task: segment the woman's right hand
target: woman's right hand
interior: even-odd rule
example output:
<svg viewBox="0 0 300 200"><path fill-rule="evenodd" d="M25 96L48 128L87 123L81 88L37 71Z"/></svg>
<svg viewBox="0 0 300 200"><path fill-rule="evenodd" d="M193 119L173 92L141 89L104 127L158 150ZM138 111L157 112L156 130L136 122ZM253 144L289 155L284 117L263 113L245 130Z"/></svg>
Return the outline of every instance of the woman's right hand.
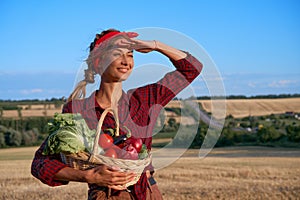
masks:
<svg viewBox="0 0 300 200"><path fill-rule="evenodd" d="M126 48L130 50L134 50L139 52L142 53L148 53L153 51L157 51L163 54L172 60L179 60L184 58L188 55L186 53L182 51L170 46L163 43L159 41L153 40L148 41L144 40L134 39L136 38L132 38L128 39L122 39L120 40L115 44L122 48Z"/></svg>
<svg viewBox="0 0 300 200"><path fill-rule="evenodd" d="M126 189L125 184L129 183L131 181L135 178L136 174L132 172L122 172L117 168L112 168L105 165L100 165L100 166L84 171L87 173L86 174L85 178L87 183L91 183L96 184L100 186L103 186L111 188L117 190L122 190Z"/></svg>
<svg viewBox="0 0 300 200"><path fill-rule="evenodd" d="M125 48L131 50L135 50L141 53L148 53L152 51L156 50L157 46L157 41L153 40L151 41L141 40L133 38L127 39L123 38L125 39L118 40L116 44L118 47Z"/></svg>
<svg viewBox="0 0 300 200"><path fill-rule="evenodd" d="M80 170L69 167L66 167L57 172L54 176L53 179L57 180L66 181L86 182L87 183L96 184L100 186L103 186L111 188L117 190L122 190L126 189L125 184L130 182L131 181L135 178L136 174L132 172L121 172L117 167L113 168L103 165L101 165L94 168L86 170Z"/></svg>

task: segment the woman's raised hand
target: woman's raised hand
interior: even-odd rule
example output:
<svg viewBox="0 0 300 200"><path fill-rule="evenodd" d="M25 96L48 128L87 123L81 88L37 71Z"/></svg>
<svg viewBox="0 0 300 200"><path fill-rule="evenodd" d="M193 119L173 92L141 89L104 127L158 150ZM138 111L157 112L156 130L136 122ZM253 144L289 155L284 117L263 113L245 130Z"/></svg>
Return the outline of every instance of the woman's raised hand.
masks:
<svg viewBox="0 0 300 200"><path fill-rule="evenodd" d="M153 40L149 41L136 39L137 38L129 38L127 39L126 38L119 40L116 44L117 46L121 48L125 48L131 50L135 50L142 53L147 53L155 50L163 54L172 60L177 60L185 58L187 55L186 53L182 51L171 46L165 44L159 41Z"/></svg>
<svg viewBox="0 0 300 200"><path fill-rule="evenodd" d="M120 40L118 44L117 45L122 48L126 48L128 49L138 51L136 52L147 53L156 50L157 46L157 42L154 40L150 41L135 39L136 38L132 38L128 39L124 39Z"/></svg>

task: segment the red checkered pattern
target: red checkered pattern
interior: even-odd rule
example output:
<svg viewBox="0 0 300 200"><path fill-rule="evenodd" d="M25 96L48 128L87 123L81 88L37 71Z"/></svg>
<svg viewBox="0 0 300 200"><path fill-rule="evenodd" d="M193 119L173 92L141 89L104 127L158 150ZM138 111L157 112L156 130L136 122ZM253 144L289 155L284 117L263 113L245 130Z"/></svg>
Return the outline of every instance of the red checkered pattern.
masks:
<svg viewBox="0 0 300 200"><path fill-rule="evenodd" d="M188 54L186 58L176 61L171 60L176 69L176 70L165 75L162 79L155 83L151 84L124 92L123 93L118 105L118 115L120 122L120 134L124 134L128 131L121 127L125 126L131 130L133 136L142 138L143 143L147 145L148 149L151 149L152 139L152 132L161 109L174 98L177 94L191 83L200 73L202 69L202 65L196 58L189 54ZM43 143L36 153L32 165L31 171L33 175L44 183L53 186L67 184L68 182L54 180L54 175L60 170L67 166L62 163L58 155L50 156L45 156L41 154L45 143ZM74 100L64 105L63 112L66 113L80 113L86 121L90 129L96 129L100 116L104 110L100 107L95 98L97 90L90 97L80 100ZM143 173L140 179L133 187L133 193L136 199L145 199L147 184L147 179L145 174ZM114 127L114 119L112 115L108 114L105 119L102 128ZM91 184L89 192L100 186ZM147 168L153 171L152 164Z"/></svg>

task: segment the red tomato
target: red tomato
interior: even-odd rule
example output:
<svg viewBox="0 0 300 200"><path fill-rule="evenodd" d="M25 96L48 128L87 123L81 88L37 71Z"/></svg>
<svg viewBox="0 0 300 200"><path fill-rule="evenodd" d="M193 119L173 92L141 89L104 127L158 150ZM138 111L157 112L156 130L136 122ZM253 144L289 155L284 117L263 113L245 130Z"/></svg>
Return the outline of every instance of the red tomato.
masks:
<svg viewBox="0 0 300 200"><path fill-rule="evenodd" d="M113 142L113 139L110 135L106 134L102 133L104 134L100 134L99 143L99 144L102 148L106 149L112 146Z"/></svg>
<svg viewBox="0 0 300 200"><path fill-rule="evenodd" d="M115 158L117 158L117 153L114 148L110 148L106 151L105 152L104 156Z"/></svg>

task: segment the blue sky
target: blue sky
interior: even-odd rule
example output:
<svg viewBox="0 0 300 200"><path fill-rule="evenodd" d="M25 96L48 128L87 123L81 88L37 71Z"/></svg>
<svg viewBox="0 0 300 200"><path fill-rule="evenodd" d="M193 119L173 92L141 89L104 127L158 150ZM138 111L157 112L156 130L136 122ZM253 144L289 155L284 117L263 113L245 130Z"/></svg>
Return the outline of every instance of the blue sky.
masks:
<svg viewBox="0 0 300 200"><path fill-rule="evenodd" d="M0 99L43 99L57 97L68 96L73 87L76 74L88 53L87 49L95 34L105 29L114 27L120 30L129 30L146 27L157 27L176 31L189 37L202 47L214 62L222 78L227 95L248 95L295 93L300 93L300 2L296 0L246 0L240 1L236 0L162 1L81 1L77 0L61 1L25 1L1 0L0 8ZM195 95L200 96L209 94L200 76L193 84ZM163 57L155 54L147 58ZM158 58L155 62L166 62ZM143 59L137 56L137 63Z"/></svg>

